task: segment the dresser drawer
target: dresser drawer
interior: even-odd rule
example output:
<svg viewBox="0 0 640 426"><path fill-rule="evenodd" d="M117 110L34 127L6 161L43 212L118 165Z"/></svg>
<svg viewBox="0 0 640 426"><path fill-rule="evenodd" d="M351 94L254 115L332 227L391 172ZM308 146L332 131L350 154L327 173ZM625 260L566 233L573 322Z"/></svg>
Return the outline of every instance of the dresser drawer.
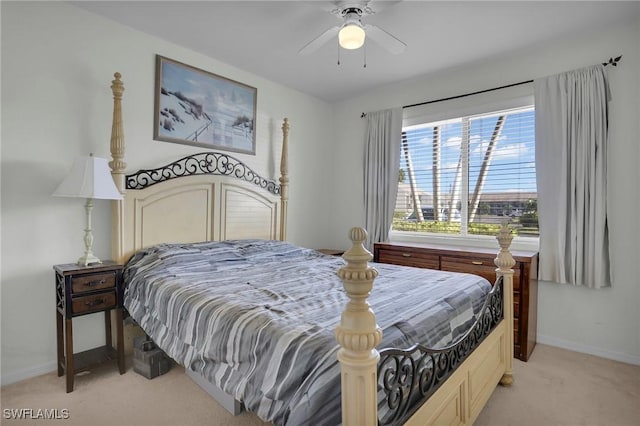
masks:
<svg viewBox="0 0 640 426"><path fill-rule="evenodd" d="M71 283L72 294L76 295L81 293L92 292L98 290L115 287L115 272L109 272L107 273L93 274L76 276L72 278Z"/></svg>
<svg viewBox="0 0 640 426"><path fill-rule="evenodd" d="M439 269L439 256L436 254L422 253L418 251L410 250L379 249L377 253L378 255L377 262L416 267L432 269Z"/></svg>
<svg viewBox="0 0 640 426"><path fill-rule="evenodd" d="M487 279L490 283L494 284L496 279L495 265L491 264L489 259L475 258L465 258L445 256L441 256L441 268L443 271L447 271L469 273L479 275Z"/></svg>
<svg viewBox="0 0 640 426"><path fill-rule="evenodd" d="M74 315L82 314L116 307L116 295L114 290L109 292L99 293L86 296L76 297L72 299L72 310Z"/></svg>
<svg viewBox="0 0 640 426"><path fill-rule="evenodd" d="M474 257L441 256L441 270L446 271L469 273L481 276L486 279L492 284L494 284L496 280L496 267L492 258ZM516 263L513 268L514 271L513 280L514 291L519 291L520 275L519 265Z"/></svg>

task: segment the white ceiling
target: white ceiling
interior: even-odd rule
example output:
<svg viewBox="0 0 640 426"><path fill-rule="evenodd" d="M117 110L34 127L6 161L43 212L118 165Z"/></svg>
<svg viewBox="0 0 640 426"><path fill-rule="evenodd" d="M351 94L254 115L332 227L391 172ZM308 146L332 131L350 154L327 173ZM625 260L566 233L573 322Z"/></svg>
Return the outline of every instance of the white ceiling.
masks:
<svg viewBox="0 0 640 426"><path fill-rule="evenodd" d="M364 68L364 50L351 51L341 50L339 66L337 39L329 42L311 55L299 56L298 50L326 29L341 23L337 17L328 12L333 6L332 1L94 1L72 2L80 7L146 33L188 48L252 73L331 102L358 95L373 87L505 55L517 50L552 41L565 36L612 25L640 15L640 1L582 1L466 1L371 1L370 6L379 12L362 18L363 23L376 24L407 44L406 50L398 55L390 54L372 42L366 44L366 68ZM612 45L611 56L619 54Z"/></svg>

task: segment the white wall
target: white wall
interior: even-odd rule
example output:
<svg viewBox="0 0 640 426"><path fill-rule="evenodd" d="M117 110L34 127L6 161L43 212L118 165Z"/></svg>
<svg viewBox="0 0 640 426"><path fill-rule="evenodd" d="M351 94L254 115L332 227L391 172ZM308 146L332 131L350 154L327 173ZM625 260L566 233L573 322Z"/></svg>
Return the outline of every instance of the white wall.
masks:
<svg viewBox="0 0 640 426"><path fill-rule="evenodd" d="M51 197L52 193L68 171L75 157L89 154L108 158L113 103L110 82L115 71L121 72L125 87L123 107L127 170L155 166L204 149L152 140L155 67L155 55L159 54L256 87L258 103L256 156L231 154L249 163L258 173L270 178L278 178L282 117L290 118L290 193L288 239L300 245L318 248L328 245L325 230L328 226L329 183L325 177L332 162L326 142L333 140L331 106L324 102L191 51L130 29L63 2L2 3L2 286L2 384L53 370L55 366L55 309L53 264L74 262L83 252L84 200ZM82 350L102 344L104 333L102 315L93 315L74 319L75 349ZM108 258L110 254L109 206L107 201L96 200L93 214L94 251L99 258Z"/></svg>
<svg viewBox="0 0 640 426"><path fill-rule="evenodd" d="M552 283L539 283L538 334L539 341L624 361L640 364L640 273L638 212L640 204L638 188L639 130L640 26L636 13L635 21L622 23L615 27L595 29L586 34L580 34L498 58L491 58L471 66L380 88L363 96L347 100L335 106L334 113L335 128L340 129L335 146L337 166L333 181L336 192L331 229L335 245L345 246L344 237L349 227L364 224L364 214L361 198L352 196L362 190L363 145L365 120L360 119L360 113L417 103L505 85L582 67L607 60L611 56L624 55L620 67L609 69L612 95L610 122L609 217L613 275L613 288L597 291Z"/></svg>

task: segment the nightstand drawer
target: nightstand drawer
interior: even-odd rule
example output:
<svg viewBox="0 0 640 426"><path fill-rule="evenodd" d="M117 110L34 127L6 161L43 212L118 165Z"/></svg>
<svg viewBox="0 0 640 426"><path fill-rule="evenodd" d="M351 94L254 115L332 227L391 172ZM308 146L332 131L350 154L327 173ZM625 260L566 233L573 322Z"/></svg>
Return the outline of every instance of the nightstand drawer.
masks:
<svg viewBox="0 0 640 426"><path fill-rule="evenodd" d="M94 311L101 311L107 309L116 307L116 296L115 292L107 292L103 293L100 293L88 296L77 297L72 299L72 306L73 314L75 315L83 313L88 313Z"/></svg>
<svg viewBox="0 0 640 426"><path fill-rule="evenodd" d="M74 295L98 290L108 288L115 288L115 272L110 272L108 273L74 276L71 281L72 293Z"/></svg>

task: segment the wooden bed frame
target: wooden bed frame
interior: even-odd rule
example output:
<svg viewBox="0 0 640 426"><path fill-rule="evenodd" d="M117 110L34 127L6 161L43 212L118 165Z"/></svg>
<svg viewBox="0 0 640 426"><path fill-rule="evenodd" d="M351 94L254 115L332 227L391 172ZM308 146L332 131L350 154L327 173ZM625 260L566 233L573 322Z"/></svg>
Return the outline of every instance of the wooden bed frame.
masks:
<svg viewBox="0 0 640 426"><path fill-rule="evenodd" d="M282 127L283 141L279 183L261 177L237 159L223 153L211 152L192 155L157 169L143 170L131 175L124 174L126 166L121 104L124 87L119 73L115 73L112 88L114 100L110 166L114 180L124 199L112 202L113 259L124 264L136 250L161 242L189 242L247 238L286 239L287 206L289 181L287 164L289 123L285 117ZM347 264L337 272L350 299L334 334L341 347L338 354L342 370L342 423L346 426L378 425L377 400L377 367L380 356L376 348L383 334L376 323L375 315L367 301L378 272L367 263L373 258L363 245L367 232L361 228L352 228L349 236L354 245L343 256ZM508 250L511 240L510 232L505 224L497 238L501 248L496 259L498 275L503 277L503 318L473 351L411 417L405 424L473 424L498 382L508 386L512 383L513 337L512 267L515 263Z"/></svg>

